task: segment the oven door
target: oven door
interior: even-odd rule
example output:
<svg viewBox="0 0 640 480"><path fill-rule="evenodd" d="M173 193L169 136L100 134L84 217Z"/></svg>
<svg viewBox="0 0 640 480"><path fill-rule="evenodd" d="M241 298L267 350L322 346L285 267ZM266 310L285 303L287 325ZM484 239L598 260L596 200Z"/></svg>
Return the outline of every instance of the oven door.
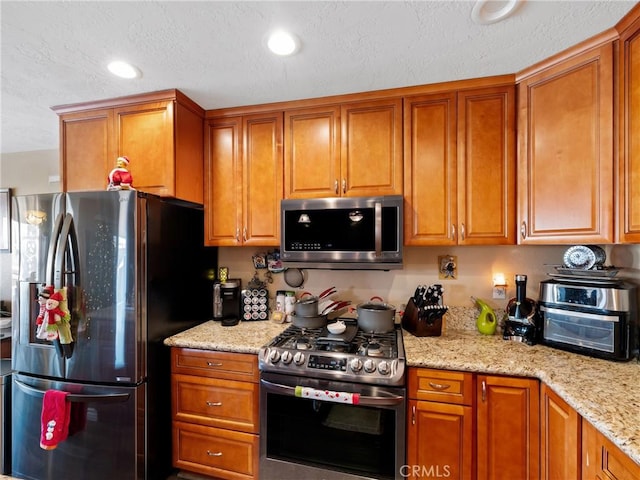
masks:
<svg viewBox="0 0 640 480"><path fill-rule="evenodd" d="M292 479L401 479L400 470L405 461L405 429L406 393L403 387L384 387L267 373L263 372L261 378L261 422L260 477L265 478ZM301 387L321 392L340 392L359 395L358 405L300 397Z"/></svg>

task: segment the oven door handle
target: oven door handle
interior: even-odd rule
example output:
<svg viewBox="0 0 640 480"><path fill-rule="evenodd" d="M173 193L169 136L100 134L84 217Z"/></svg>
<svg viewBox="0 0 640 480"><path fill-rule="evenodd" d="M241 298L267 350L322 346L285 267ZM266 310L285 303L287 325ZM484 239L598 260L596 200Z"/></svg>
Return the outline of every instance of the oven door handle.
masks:
<svg viewBox="0 0 640 480"><path fill-rule="evenodd" d="M377 396L366 396L360 395L357 405L364 406L391 406L400 404L405 400L404 396L396 395L382 391L385 395ZM260 382L269 392L290 396L296 396L295 393L296 388L292 386L275 383L261 378Z"/></svg>

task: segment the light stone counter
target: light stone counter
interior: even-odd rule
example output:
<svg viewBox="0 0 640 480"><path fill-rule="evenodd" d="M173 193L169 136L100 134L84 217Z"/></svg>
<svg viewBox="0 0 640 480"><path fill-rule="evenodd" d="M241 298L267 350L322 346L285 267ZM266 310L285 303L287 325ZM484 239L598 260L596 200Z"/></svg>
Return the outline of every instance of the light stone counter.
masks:
<svg viewBox="0 0 640 480"><path fill-rule="evenodd" d="M552 389L579 413L636 462L640 465L640 363L635 359L629 362L613 362L570 353L540 345L532 346L502 340L501 336L483 336L475 330L475 309L452 307L446 317L442 335L437 337L416 337L405 331L404 342L407 365L414 366L538 378ZM257 354L260 348L288 326L267 321L255 322L243 322L233 327L222 327L219 322L210 321L166 339L165 344L170 346Z"/></svg>

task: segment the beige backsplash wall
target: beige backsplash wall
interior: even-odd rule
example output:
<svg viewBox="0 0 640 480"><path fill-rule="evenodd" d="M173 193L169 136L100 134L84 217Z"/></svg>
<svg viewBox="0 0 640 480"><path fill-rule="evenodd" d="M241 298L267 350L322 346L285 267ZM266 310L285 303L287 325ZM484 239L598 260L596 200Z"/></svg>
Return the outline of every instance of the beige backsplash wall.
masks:
<svg viewBox="0 0 640 480"><path fill-rule="evenodd" d="M284 282L283 273L273 274L273 283L268 286L271 297L280 289L312 292L316 294L331 286L335 286L340 294L335 296L357 303L368 300L372 295L377 295L401 309L418 285L440 283L444 288L444 303L453 306L473 306L470 296L482 298L495 308L502 309L508 300L496 300L492 298L492 281L494 273L503 272L508 282L507 299L515 295L514 274L528 275L527 295L537 299L539 282L547 278L547 271L555 271L549 265L561 264L563 255L568 245L556 246L465 246L453 247L405 247L403 270L376 271L304 270L306 281L301 289L292 289ZM268 250L246 247L224 247L219 249L219 265L228 267L232 278L242 278L244 287L256 272L252 262L252 256ZM603 246L608 254L607 264L626 267L623 274L635 278L640 284L640 245L623 246ZM453 255L457 257L458 274L456 279L440 279L438 275L438 259L439 255ZM264 280L266 270L258 270L259 279Z"/></svg>

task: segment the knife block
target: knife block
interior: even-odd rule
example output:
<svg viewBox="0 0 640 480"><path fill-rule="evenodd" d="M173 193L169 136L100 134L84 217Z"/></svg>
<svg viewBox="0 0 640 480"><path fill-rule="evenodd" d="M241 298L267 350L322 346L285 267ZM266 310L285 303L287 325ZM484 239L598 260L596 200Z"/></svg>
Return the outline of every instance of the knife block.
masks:
<svg viewBox="0 0 640 480"><path fill-rule="evenodd" d="M441 315L428 322L426 318L420 318L419 311L412 298L410 298L404 311L401 321L402 327L410 333L417 337L434 336L440 336L442 332L442 324L443 320Z"/></svg>

